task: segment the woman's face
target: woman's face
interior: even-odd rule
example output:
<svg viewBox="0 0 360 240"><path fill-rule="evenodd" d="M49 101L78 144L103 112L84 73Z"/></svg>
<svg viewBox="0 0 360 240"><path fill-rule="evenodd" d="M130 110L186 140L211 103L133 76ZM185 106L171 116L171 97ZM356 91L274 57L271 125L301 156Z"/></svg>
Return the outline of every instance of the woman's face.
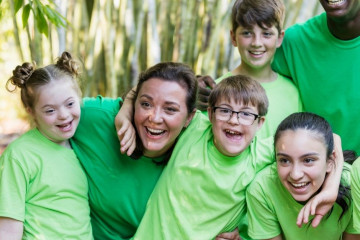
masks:
<svg viewBox="0 0 360 240"><path fill-rule="evenodd" d="M277 166L278 174L281 181L284 186L290 193L296 201L303 202L309 200L319 189L322 185L324 181L326 173L332 170L326 155L327 150L322 137L316 133L303 129L299 129L297 130L287 130L281 133L281 134L275 145Z"/></svg>
<svg viewBox="0 0 360 240"><path fill-rule="evenodd" d="M186 100L187 90L176 82L156 78L152 78L144 82L139 92L135 104L134 120L136 129L144 147L144 155L148 157L157 157L163 155L174 143L183 128L189 124L194 114L188 114L188 110L186 104Z"/></svg>

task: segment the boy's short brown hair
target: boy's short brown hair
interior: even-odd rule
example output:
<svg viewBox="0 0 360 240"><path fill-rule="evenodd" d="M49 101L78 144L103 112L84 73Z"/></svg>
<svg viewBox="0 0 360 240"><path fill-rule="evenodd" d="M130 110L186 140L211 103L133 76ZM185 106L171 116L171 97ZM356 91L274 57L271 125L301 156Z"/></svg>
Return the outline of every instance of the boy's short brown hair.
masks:
<svg viewBox="0 0 360 240"><path fill-rule="evenodd" d="M257 81L247 76L243 75L235 75L224 79L213 89L209 97L209 107L214 108L218 100L224 99L230 102L232 98L236 103L241 103L245 105L250 104L257 107L259 116L266 116L268 109L268 99L264 89Z"/></svg>
<svg viewBox="0 0 360 240"><path fill-rule="evenodd" d="M242 26L246 28L249 28L256 24L263 28L268 27L275 26L280 33L283 27L284 20L285 14L285 8L284 4L282 0L237 0L233 5L231 17L232 21L232 31L235 32L238 27Z"/></svg>

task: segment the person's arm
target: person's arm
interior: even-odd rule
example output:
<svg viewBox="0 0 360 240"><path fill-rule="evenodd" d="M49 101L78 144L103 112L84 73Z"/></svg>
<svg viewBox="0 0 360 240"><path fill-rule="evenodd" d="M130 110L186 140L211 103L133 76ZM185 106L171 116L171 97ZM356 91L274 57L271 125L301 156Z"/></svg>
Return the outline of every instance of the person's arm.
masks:
<svg viewBox="0 0 360 240"><path fill-rule="evenodd" d="M344 232L342 236L342 239L345 240L360 240L360 234L351 234Z"/></svg>
<svg viewBox="0 0 360 240"><path fill-rule="evenodd" d="M126 152L129 157L132 154L135 149L136 145L136 131L132 123L133 117L133 101L135 89L137 87L134 87L126 96L122 105L115 119L115 124L118 136L120 143L120 150L123 154L124 153Z"/></svg>
<svg viewBox="0 0 360 240"><path fill-rule="evenodd" d="M216 85L215 81L211 77L207 75L205 76L197 75L198 87L198 97L196 105L196 108L201 111L206 111L208 107L208 101L211 91Z"/></svg>
<svg viewBox="0 0 360 240"><path fill-rule="evenodd" d="M241 240L239 233L239 232L238 228L235 228L232 232L228 232L222 233L216 236L215 240Z"/></svg>
<svg viewBox="0 0 360 240"><path fill-rule="evenodd" d="M297 224L300 228L303 223L308 223L310 215L315 215L311 225L314 227L317 227L325 214L332 208L337 198L344 161L341 144L341 139L339 135L334 134L334 140L335 162L335 166L333 166L333 170L328 174L324 182L323 187L320 193L319 193L310 200L307 203L300 211L297 220Z"/></svg>
<svg viewBox="0 0 360 240"><path fill-rule="evenodd" d="M22 238L23 232L23 223L20 221L13 219L4 217L0 217L0 239L13 240L19 240Z"/></svg>

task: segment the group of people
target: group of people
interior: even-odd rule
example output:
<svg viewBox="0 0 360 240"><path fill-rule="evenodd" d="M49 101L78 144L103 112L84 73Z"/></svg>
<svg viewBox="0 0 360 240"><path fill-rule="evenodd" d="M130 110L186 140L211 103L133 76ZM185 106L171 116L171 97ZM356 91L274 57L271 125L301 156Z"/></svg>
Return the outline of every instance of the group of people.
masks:
<svg viewBox="0 0 360 240"><path fill-rule="evenodd" d="M343 155L342 148L360 152L360 133L355 124L360 113L357 90L360 74L356 67L360 59L360 0L320 1L326 12L303 23L292 26L286 32L282 29L285 9L282 0L236 0L232 10L232 26L230 36L241 57L241 64L215 81L208 77L196 78L192 69L183 63L165 62L157 64L140 73L137 86L123 99L113 99L102 97L82 99L77 80L79 66L69 52L64 52L55 64L36 69L28 63L17 66L7 84L20 88L22 103L37 126L10 144L0 158L0 239L241 239L360 239L360 160L356 160L355 152Z"/></svg>

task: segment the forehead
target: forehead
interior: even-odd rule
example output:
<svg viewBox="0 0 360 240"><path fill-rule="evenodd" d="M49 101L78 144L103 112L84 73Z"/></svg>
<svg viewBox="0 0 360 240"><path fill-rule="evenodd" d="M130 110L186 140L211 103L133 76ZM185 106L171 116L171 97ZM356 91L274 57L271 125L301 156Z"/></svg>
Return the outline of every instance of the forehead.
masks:
<svg viewBox="0 0 360 240"><path fill-rule="evenodd" d="M296 148L298 152L299 151L304 152L312 150L321 151L326 151L326 145L323 137L318 133L310 130L304 129L289 130L291 129L282 132L279 138L276 143L276 147L278 151L282 151L293 150L292 146Z"/></svg>
<svg viewBox="0 0 360 240"><path fill-rule="evenodd" d="M58 81L51 81L50 83L41 86L36 89L37 97L35 103L35 105L54 104L59 104L66 100L67 99L73 97L78 98L80 97L73 82L72 83L70 77L68 81L64 80Z"/></svg>
<svg viewBox="0 0 360 240"><path fill-rule="evenodd" d="M187 94L187 90L179 81L173 80L166 80L159 78L150 78L150 79L144 82L139 90L138 97L147 96L151 96L151 97L171 99L185 102L186 94Z"/></svg>
<svg viewBox="0 0 360 240"><path fill-rule="evenodd" d="M231 110L244 109L250 109L257 113L258 112L258 108L249 102L248 104L244 104L242 100L243 99L235 100L234 98L230 97L222 97L216 101L216 106L229 107L233 109Z"/></svg>
<svg viewBox="0 0 360 240"><path fill-rule="evenodd" d="M239 31L244 29L253 30L261 30L259 31L267 30L271 30L276 32L277 34L278 32L278 31L277 27L273 24L265 24L265 23L260 26L256 23L254 23L254 24L246 26L240 25L237 27L236 31Z"/></svg>

